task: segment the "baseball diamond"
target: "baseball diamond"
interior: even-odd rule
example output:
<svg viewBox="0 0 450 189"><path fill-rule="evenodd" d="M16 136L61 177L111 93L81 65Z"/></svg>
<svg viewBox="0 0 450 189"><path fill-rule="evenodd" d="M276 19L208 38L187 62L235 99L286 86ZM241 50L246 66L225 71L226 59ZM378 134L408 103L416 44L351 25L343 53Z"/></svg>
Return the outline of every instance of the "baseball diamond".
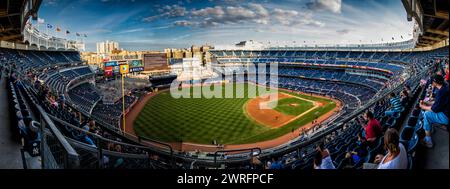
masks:
<svg viewBox="0 0 450 189"><path fill-rule="evenodd" d="M267 91L260 86L255 87L254 84L246 83L239 83L237 84L223 84L223 89L228 85L233 85L234 93L238 87L244 87L244 98L221 98L185 98L177 99L172 97L169 91L162 91L152 97L146 104L133 124L134 130L137 135L167 142L186 142L202 144L212 144L214 140L221 144L242 144L259 142L274 139L304 126L315 119L331 111L337 107L336 103L329 99L322 97L311 96L284 91L280 91L276 100L264 103L263 95L275 92L273 91ZM273 109L266 109L260 107L269 104L277 104ZM256 98L253 98L248 94L257 89ZM192 94L194 90L195 86L190 88Z"/></svg>

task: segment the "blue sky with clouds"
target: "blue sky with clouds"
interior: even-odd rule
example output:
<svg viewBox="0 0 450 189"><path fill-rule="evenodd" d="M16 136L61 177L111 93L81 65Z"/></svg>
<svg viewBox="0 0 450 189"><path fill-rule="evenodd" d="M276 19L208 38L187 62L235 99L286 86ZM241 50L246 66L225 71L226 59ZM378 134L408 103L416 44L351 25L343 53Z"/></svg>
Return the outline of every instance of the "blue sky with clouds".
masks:
<svg viewBox="0 0 450 189"><path fill-rule="evenodd" d="M216 45L228 45L247 40L285 44L294 41L298 44L303 43L336 44L381 42L382 38L386 41L394 37L396 41L400 41L402 35L405 40L411 37L413 23L407 21L405 11L400 0L44 0L38 15L48 24L60 27L71 32L70 38L74 39L76 32L89 35L85 40L89 51L95 51L95 43L104 40L114 40L119 42L121 47L128 50L161 50L165 48L185 48L193 44L200 45L206 43ZM56 31L51 33L56 36Z"/></svg>

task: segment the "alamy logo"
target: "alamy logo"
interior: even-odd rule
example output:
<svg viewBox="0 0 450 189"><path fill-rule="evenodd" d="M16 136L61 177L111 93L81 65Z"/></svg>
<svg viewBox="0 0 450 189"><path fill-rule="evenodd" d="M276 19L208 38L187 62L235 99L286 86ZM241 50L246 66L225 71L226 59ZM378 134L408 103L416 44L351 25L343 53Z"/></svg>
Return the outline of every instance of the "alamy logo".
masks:
<svg viewBox="0 0 450 189"><path fill-rule="evenodd" d="M204 99L221 98L254 98L259 97L264 99L265 103L260 103L260 109L271 109L277 106L278 92L278 64L250 64L246 65L216 66L203 67L203 69L193 66L182 66L181 74L189 77L183 77L183 79L178 79L172 82L170 88L170 93L172 97L176 99L185 98L200 98ZM215 73L213 77L209 77L205 79L198 79L207 73L211 73ZM247 85L243 84L245 83L250 83Z"/></svg>

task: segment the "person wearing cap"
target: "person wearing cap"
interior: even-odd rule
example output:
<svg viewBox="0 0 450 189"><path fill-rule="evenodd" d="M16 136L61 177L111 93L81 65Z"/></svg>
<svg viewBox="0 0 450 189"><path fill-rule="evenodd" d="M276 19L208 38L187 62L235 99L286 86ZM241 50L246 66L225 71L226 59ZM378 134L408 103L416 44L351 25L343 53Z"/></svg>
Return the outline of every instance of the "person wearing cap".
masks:
<svg viewBox="0 0 450 189"><path fill-rule="evenodd" d="M444 81L443 75L436 75L432 77L432 85L436 90L436 95L434 99L434 102L430 103L426 103L420 100L420 107L423 111L423 126L426 135L423 141L422 141L424 146L429 148L433 147L433 143L431 139L431 130L432 124L440 124L448 126L449 109L449 90L448 86Z"/></svg>

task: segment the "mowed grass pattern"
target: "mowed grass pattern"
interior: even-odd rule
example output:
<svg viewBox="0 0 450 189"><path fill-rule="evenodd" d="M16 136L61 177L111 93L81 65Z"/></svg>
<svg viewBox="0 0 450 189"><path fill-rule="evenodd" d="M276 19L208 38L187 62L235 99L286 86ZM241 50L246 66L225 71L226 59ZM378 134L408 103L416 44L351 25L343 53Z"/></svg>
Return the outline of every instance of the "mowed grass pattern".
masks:
<svg viewBox="0 0 450 189"><path fill-rule="evenodd" d="M244 94L244 98L182 98L176 99L172 97L169 91L163 92L155 96L147 103L134 123L134 128L137 135L146 137L166 142L189 142L203 144L211 144L213 139L222 144L237 144L257 142L272 139L287 133L293 127L297 128L303 125L299 120L303 118L293 121L298 124L289 124L277 129L272 129L259 124L247 117L244 112L244 104L254 96L249 97L248 93L258 95L256 96L272 92L264 90L262 87L257 87L251 84L226 84L228 88L232 85L236 92L237 87L243 90ZM314 100L318 100L328 104L331 100L322 99L311 97ZM199 94L193 91L199 91L192 88L186 92L192 95ZM324 109L320 108L319 112L328 112ZM225 91L223 90L221 95L225 96Z"/></svg>

